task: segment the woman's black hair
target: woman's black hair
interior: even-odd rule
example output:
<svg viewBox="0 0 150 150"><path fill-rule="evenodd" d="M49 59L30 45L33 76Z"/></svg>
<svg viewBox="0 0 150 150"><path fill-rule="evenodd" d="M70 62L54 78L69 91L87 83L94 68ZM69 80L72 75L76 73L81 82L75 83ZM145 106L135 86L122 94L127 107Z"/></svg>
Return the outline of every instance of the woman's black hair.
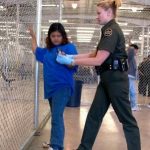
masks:
<svg viewBox="0 0 150 150"><path fill-rule="evenodd" d="M46 47L49 49L53 48L55 46L52 42L50 38L51 33L56 32L56 31L60 33L61 34L63 39L61 44L64 45L69 43L69 42L66 31L65 30L64 26L60 23L55 23L51 24L51 25L49 29L48 34L48 35L46 39Z"/></svg>

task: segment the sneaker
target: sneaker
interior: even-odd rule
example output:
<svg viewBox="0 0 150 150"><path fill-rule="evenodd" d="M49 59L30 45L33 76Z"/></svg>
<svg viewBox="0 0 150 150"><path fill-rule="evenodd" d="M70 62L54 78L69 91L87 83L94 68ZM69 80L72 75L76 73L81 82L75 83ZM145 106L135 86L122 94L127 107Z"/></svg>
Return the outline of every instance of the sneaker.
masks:
<svg viewBox="0 0 150 150"><path fill-rule="evenodd" d="M42 145L43 148L49 148L50 146L51 145L46 142L43 142Z"/></svg>
<svg viewBox="0 0 150 150"><path fill-rule="evenodd" d="M133 106L132 111L140 111L142 109L138 107L134 107Z"/></svg>

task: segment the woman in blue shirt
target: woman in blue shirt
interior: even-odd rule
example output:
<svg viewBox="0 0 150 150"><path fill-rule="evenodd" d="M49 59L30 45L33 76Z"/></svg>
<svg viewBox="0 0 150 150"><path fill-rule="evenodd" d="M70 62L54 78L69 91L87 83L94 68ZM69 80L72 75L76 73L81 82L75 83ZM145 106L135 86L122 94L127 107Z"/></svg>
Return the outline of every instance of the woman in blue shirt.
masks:
<svg viewBox="0 0 150 150"><path fill-rule="evenodd" d="M52 125L51 132L50 145L49 150L63 150L64 140L64 131L65 133L64 125L64 121L63 116L64 110L73 91L73 74L77 71L77 67L68 66L66 65L62 65L56 62L56 58L59 51L66 54L77 54L77 51L75 46L68 41L67 35L64 28L62 24L58 23L53 23L50 27L48 32L48 36L46 39L46 46L47 47L43 48L37 46L36 38L35 34L31 28L29 29L31 37L32 37L32 47L33 53L34 53L37 60L43 64L44 87L44 91L45 99L48 99L50 105L52 117L51 124Z"/></svg>

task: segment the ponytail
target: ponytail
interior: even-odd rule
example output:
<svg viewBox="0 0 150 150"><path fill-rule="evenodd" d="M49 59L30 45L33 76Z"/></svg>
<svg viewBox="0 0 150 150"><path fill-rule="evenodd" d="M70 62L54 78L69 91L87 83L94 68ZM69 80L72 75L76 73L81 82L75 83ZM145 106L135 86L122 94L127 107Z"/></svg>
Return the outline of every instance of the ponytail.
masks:
<svg viewBox="0 0 150 150"><path fill-rule="evenodd" d="M122 0L114 0L115 4L117 7L118 8L121 6L122 2Z"/></svg>
<svg viewBox="0 0 150 150"><path fill-rule="evenodd" d="M122 2L122 0L102 0L101 2L96 5L99 6L105 9L105 10L109 10L107 9L111 8L115 17L116 17L117 11L117 9L121 6Z"/></svg>

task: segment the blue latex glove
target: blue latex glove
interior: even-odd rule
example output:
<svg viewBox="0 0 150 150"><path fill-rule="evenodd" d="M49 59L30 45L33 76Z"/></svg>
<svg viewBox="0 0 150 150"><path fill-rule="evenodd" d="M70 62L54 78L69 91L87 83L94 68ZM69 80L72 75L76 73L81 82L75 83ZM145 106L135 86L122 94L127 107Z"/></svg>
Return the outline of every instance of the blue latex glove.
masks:
<svg viewBox="0 0 150 150"><path fill-rule="evenodd" d="M75 59L73 58L77 55L72 55L66 54L67 57L73 59Z"/></svg>
<svg viewBox="0 0 150 150"><path fill-rule="evenodd" d="M65 55L59 54L58 55L56 59L57 62L61 64L68 65L72 65L72 64L74 61L74 59L72 59L69 57Z"/></svg>

